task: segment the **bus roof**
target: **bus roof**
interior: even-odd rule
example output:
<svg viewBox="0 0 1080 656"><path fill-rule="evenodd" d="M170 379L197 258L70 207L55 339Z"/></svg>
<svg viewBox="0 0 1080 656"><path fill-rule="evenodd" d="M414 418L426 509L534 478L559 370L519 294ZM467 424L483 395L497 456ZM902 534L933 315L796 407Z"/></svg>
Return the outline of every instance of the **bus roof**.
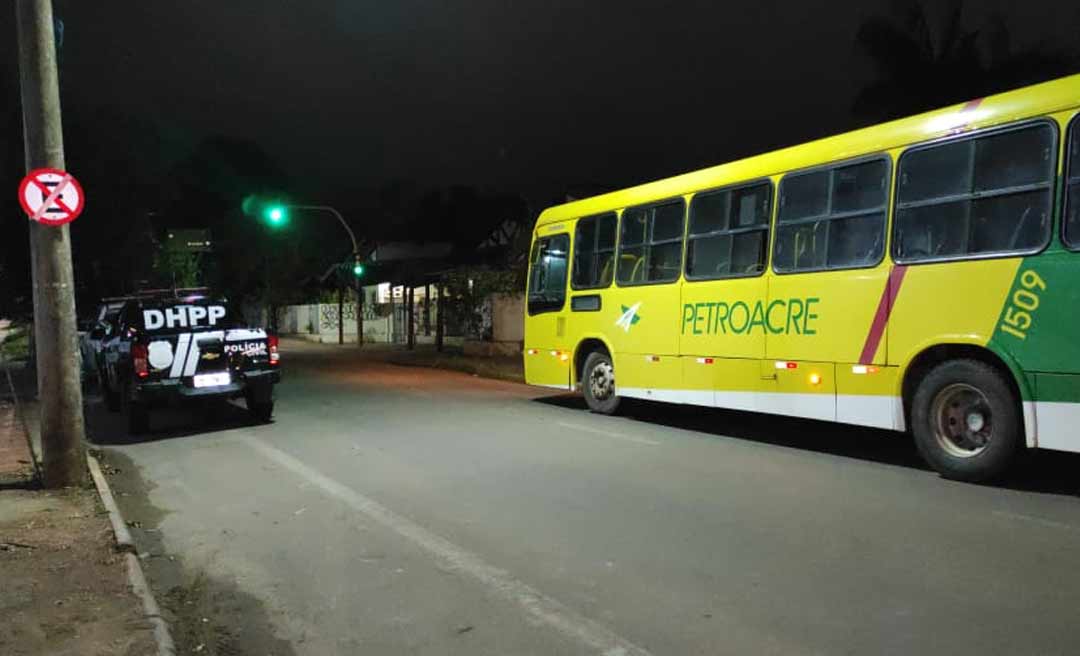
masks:
<svg viewBox="0 0 1080 656"><path fill-rule="evenodd" d="M701 190L752 180L835 161L839 161L931 140L964 130L993 126L1021 119L1054 113L1080 105L1080 74L1078 74L917 115L731 162L548 208L538 218L536 227L695 192Z"/></svg>

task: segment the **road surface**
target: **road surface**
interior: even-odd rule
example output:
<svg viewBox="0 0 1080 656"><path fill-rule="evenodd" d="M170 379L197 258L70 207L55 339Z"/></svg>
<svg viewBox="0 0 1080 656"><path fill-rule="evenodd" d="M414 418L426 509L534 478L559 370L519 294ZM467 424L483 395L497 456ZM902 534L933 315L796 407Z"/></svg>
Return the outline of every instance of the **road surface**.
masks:
<svg viewBox="0 0 1080 656"><path fill-rule="evenodd" d="M919 464L909 439L891 433L690 407L633 404L624 418L591 416L575 396L443 371L390 365L347 348L286 342L275 423L253 426L238 406L203 421L199 412L155 414L155 432L136 438L125 434L122 421L96 405L89 410L92 438L104 446L123 509L136 530L153 584L176 625L182 647L210 654L828 654L1080 654L1080 457L1036 455L1007 486L984 487L945 481Z"/></svg>

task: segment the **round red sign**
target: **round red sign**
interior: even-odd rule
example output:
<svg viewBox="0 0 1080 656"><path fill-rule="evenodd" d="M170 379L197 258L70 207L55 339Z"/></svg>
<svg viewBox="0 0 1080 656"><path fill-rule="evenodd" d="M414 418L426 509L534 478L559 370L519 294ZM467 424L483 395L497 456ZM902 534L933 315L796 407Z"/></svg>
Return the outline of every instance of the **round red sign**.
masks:
<svg viewBox="0 0 1080 656"><path fill-rule="evenodd" d="M19 199L22 207L30 219L45 225L58 226L71 222L82 213L85 203L85 198L81 186L71 175L58 169L42 168L30 172L23 180L19 188Z"/></svg>

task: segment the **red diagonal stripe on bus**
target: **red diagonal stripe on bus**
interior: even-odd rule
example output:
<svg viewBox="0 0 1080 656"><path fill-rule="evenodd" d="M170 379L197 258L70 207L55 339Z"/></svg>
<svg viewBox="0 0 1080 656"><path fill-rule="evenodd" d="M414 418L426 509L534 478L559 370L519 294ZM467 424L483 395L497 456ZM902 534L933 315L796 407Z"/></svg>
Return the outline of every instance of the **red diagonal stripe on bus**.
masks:
<svg viewBox="0 0 1080 656"><path fill-rule="evenodd" d="M862 350L859 363L865 365L873 363L873 358L879 347L882 339L896 299L907 270L907 266L897 265L891 270L888 280L880 298L878 307Z"/></svg>

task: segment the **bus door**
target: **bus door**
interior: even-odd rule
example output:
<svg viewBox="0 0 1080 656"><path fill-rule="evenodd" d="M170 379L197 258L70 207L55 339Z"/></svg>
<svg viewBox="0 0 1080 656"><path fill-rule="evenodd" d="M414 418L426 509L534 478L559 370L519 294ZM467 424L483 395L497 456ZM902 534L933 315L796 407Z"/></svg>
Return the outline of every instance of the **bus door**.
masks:
<svg viewBox="0 0 1080 656"><path fill-rule="evenodd" d="M615 262L615 289L609 292L610 305L601 311L604 328L614 348L616 385L619 395L677 401L682 383L681 369L678 357L679 304L685 209L684 199L678 198L651 205L624 210L620 220L619 241Z"/></svg>
<svg viewBox="0 0 1080 656"><path fill-rule="evenodd" d="M886 157L877 158L789 175L782 178L768 303L764 311L767 333L763 376L774 376L776 393L770 404L773 413L827 420L844 420L847 404L838 414L837 377L841 372L846 381L854 366L884 365L886 357L885 318L878 309L889 302L887 289L890 267L884 260L890 164Z"/></svg>
<svg viewBox="0 0 1080 656"><path fill-rule="evenodd" d="M560 232L546 236L538 236L534 240L530 261L527 296L525 327L525 375L530 384L554 387L570 388L570 347L566 330L566 316L570 238L568 233ZM560 229L559 225L547 229Z"/></svg>
<svg viewBox="0 0 1080 656"><path fill-rule="evenodd" d="M766 180L696 195L691 201L687 235L685 281L682 290L679 327L679 350L683 371L683 384L692 402L734 409L759 410L759 393L764 390L759 368L766 351L766 329L761 316L767 297L767 278L763 275L767 259L769 218L771 214L772 184Z"/></svg>
<svg viewBox="0 0 1080 656"><path fill-rule="evenodd" d="M573 229L572 262L570 281L570 297L566 319L568 332L577 348L586 339L607 339L614 329L614 298L611 290L615 276L615 251L618 219L615 212L578 219Z"/></svg>

